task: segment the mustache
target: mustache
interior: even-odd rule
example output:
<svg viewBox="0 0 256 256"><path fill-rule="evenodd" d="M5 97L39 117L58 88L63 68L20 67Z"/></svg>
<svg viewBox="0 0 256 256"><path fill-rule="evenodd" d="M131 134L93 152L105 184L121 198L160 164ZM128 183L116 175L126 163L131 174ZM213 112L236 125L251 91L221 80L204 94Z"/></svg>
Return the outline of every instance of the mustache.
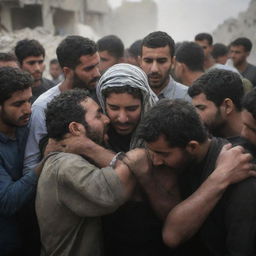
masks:
<svg viewBox="0 0 256 256"><path fill-rule="evenodd" d="M152 72L148 74L148 77L160 77L160 74L157 72Z"/></svg>
<svg viewBox="0 0 256 256"><path fill-rule="evenodd" d="M21 121L26 119L29 118L30 118L31 114L24 114L23 116L19 117L19 121L20 119Z"/></svg>
<svg viewBox="0 0 256 256"><path fill-rule="evenodd" d="M117 125L121 127L125 127L128 126L133 125L136 123L130 122L121 123L119 122L114 122L113 124Z"/></svg>
<svg viewBox="0 0 256 256"><path fill-rule="evenodd" d="M91 80L90 79L90 83L94 83L99 81L100 77L96 77Z"/></svg>

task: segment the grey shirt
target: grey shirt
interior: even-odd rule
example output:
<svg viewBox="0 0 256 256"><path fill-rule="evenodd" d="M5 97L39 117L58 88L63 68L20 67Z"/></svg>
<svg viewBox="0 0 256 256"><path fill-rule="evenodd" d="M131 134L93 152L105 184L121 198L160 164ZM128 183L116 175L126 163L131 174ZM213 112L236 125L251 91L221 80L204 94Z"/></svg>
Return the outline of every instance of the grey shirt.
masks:
<svg viewBox="0 0 256 256"><path fill-rule="evenodd" d="M177 82L170 76L170 78L169 82L165 88L159 93L158 98L160 99L165 98L172 99L176 99L178 98L186 100L190 102L191 102L191 99L187 92L188 91L188 87L184 85Z"/></svg>
<svg viewBox="0 0 256 256"><path fill-rule="evenodd" d="M36 202L36 211L40 228L42 248L41 255L54 256L52 255L89 256L95 256L102 255L102 238L100 216L115 211L124 201L124 193L122 185L119 178L113 169L110 167L99 169L80 156L67 153L55 153L47 159L38 183Z"/></svg>
<svg viewBox="0 0 256 256"><path fill-rule="evenodd" d="M248 64L246 68L242 73L241 71L242 76L246 78L252 82L254 88L255 86L256 88L256 66L253 65L249 63Z"/></svg>

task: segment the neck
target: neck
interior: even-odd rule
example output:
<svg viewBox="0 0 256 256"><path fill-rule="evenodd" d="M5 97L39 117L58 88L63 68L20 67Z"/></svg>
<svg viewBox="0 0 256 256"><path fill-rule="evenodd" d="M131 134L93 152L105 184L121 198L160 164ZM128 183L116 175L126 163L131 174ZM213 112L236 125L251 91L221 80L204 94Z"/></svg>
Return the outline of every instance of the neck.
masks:
<svg viewBox="0 0 256 256"><path fill-rule="evenodd" d="M204 59L204 69L206 70L212 67L215 63L215 62L212 56L210 56Z"/></svg>
<svg viewBox="0 0 256 256"><path fill-rule="evenodd" d="M209 148L211 144L211 140L210 138L206 138L208 139L204 142L200 144L200 148L197 156L197 162L201 162L204 159L208 152Z"/></svg>
<svg viewBox="0 0 256 256"><path fill-rule="evenodd" d="M14 138L15 138L16 134L16 127L5 124L0 118L0 132L9 137Z"/></svg>
<svg viewBox="0 0 256 256"><path fill-rule="evenodd" d="M40 85L42 82L41 78L40 80L33 81L35 82L32 84L32 87L36 87L40 86Z"/></svg>
<svg viewBox="0 0 256 256"><path fill-rule="evenodd" d="M244 71L246 68L248 64L246 61L245 62L235 65L234 65L240 73Z"/></svg>
<svg viewBox="0 0 256 256"><path fill-rule="evenodd" d="M66 79L60 84L59 88L61 92L62 92L73 89L73 80L68 78L64 78Z"/></svg>
<svg viewBox="0 0 256 256"><path fill-rule="evenodd" d="M162 85L161 87L155 88L151 87L151 88L156 95L159 95L163 89L167 86L170 80L170 76L169 75L167 80L166 78L166 80Z"/></svg>
<svg viewBox="0 0 256 256"><path fill-rule="evenodd" d="M236 136L238 136L241 134L242 126L241 112L235 112L229 116L227 120L225 125L221 131L221 132L220 136L224 138Z"/></svg>
<svg viewBox="0 0 256 256"><path fill-rule="evenodd" d="M185 73L182 79L182 82L184 85L191 86L195 80L197 80L202 74L203 76L203 72L201 71L196 71L194 72L189 72Z"/></svg>

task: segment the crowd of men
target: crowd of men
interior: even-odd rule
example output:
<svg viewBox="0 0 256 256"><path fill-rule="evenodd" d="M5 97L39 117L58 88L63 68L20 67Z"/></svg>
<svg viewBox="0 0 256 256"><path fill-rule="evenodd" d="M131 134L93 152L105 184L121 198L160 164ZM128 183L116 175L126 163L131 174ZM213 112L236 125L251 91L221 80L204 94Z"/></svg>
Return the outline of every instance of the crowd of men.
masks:
<svg viewBox="0 0 256 256"><path fill-rule="evenodd" d="M51 80L43 78L45 50L37 40L24 39L18 42L13 53L0 53L0 256L35 255L153 256L214 255L251 256L256 254L256 67L246 61L253 46L249 38L238 38L226 46L220 43L214 44L212 36L207 33L197 34L193 42L175 43L171 36L160 30L147 35L141 40L137 40L126 50L120 38L114 35L105 36L95 42L85 37L74 35L65 37L56 49L57 58L50 61Z"/></svg>

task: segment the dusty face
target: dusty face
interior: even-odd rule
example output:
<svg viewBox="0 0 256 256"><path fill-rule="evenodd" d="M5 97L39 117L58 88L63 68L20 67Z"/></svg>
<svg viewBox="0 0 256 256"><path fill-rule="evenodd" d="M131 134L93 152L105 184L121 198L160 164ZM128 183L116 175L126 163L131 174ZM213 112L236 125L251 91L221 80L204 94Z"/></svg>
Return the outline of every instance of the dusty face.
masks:
<svg viewBox="0 0 256 256"><path fill-rule="evenodd" d="M225 122L225 121L221 112L221 109L217 107L216 106L212 101L207 100L207 99L204 93L202 93L192 98L192 103L196 109L198 114L200 115L200 117L205 125L213 135L215 135L219 134L219 133Z"/></svg>
<svg viewBox="0 0 256 256"><path fill-rule="evenodd" d="M102 113L101 109L97 103L93 100L89 98L85 101L81 102L81 105L86 109L85 120L89 127L85 127L86 132L86 136L95 142L102 145L106 138L107 127L109 123L109 118L105 115Z"/></svg>
<svg viewBox="0 0 256 256"><path fill-rule="evenodd" d="M115 56L110 55L108 51L100 51L99 54L100 58L100 62L99 67L101 75L102 74L110 67L118 63L118 58L114 57Z"/></svg>
<svg viewBox="0 0 256 256"><path fill-rule="evenodd" d="M252 115L251 113L246 110L243 110L242 113L242 119L243 125L241 133L241 136L246 138L247 139L252 143L255 145L256 145L256 121Z"/></svg>
<svg viewBox="0 0 256 256"><path fill-rule="evenodd" d="M249 55L249 52L246 52L243 46L231 46L230 49L230 58L232 59L234 66L237 66L243 64L246 60Z"/></svg>
<svg viewBox="0 0 256 256"><path fill-rule="evenodd" d="M198 41L194 41L203 48L205 58L209 58L211 55L212 49L212 45L209 45L209 42L206 40L202 40Z"/></svg>
<svg viewBox="0 0 256 256"><path fill-rule="evenodd" d="M21 68L26 71L27 71L33 76L35 81L38 81L42 79L42 75L45 68L44 59L43 55L39 55L41 56L30 56L25 58L22 63Z"/></svg>
<svg viewBox="0 0 256 256"><path fill-rule="evenodd" d="M160 137L154 142L147 143L147 148L153 153L152 160L154 165L157 166L164 165L175 171L182 172L193 160L192 156L188 153L185 149L177 147L170 147L164 135L160 135Z"/></svg>
<svg viewBox="0 0 256 256"><path fill-rule="evenodd" d="M4 102L0 109L1 123L2 123L6 126L15 127L19 127L27 125L29 121L31 113L31 102L32 94L31 87L27 89L22 91L17 91L12 94L11 98L10 98Z"/></svg>
<svg viewBox="0 0 256 256"><path fill-rule="evenodd" d="M148 78L149 84L153 91L157 94L168 84L169 80L169 76L172 64L172 58L170 54L170 51L169 46L162 47L158 48L150 48L143 46L140 61L140 65L144 72L147 74Z"/></svg>
<svg viewBox="0 0 256 256"><path fill-rule="evenodd" d="M92 55L85 55L80 57L80 64L76 66L74 70L73 83L73 87L76 88L94 90L98 81L100 77L99 66L99 61L100 61L98 52Z"/></svg>
<svg viewBox="0 0 256 256"><path fill-rule="evenodd" d="M129 134L133 132L137 126L140 120L142 107L141 99L136 98L132 95L128 93L111 93L106 99L106 110L107 114L110 119L112 127L113 127L118 134L125 135Z"/></svg>

